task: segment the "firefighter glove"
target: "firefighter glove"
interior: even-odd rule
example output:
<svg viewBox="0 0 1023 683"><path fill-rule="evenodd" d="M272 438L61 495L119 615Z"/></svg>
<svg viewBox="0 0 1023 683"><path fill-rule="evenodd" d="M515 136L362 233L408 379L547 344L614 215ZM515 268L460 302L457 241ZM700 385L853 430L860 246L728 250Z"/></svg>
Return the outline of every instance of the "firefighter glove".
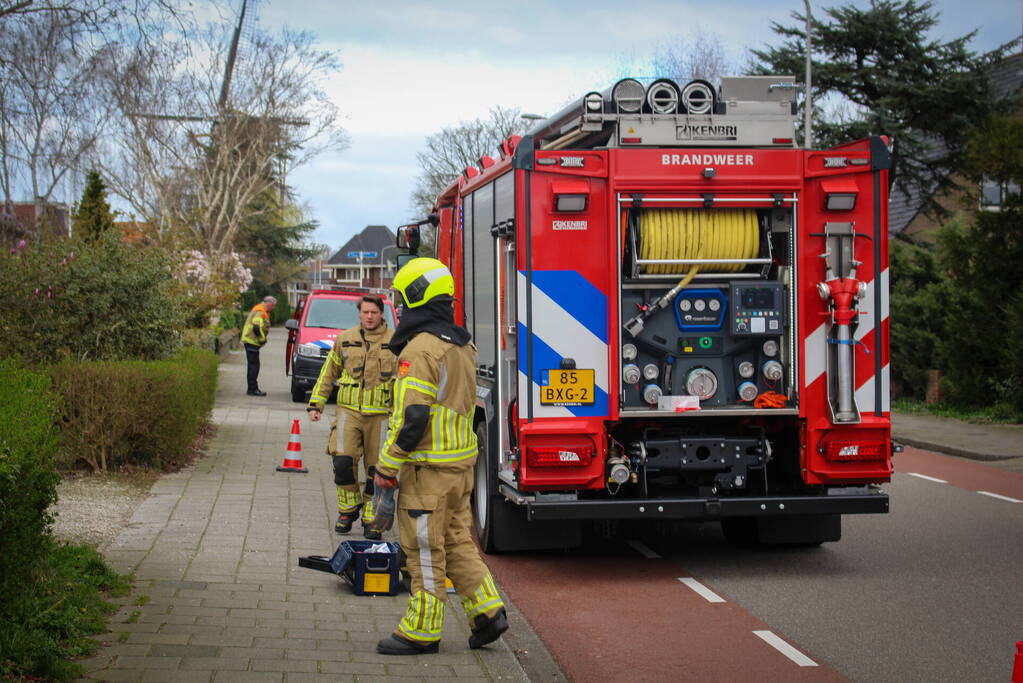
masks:
<svg viewBox="0 0 1023 683"><path fill-rule="evenodd" d="M374 489L394 489L399 485L396 477L384 475L378 471L374 471Z"/></svg>
<svg viewBox="0 0 1023 683"><path fill-rule="evenodd" d="M369 525L372 530L379 532L387 531L393 526L395 514L395 485L386 486L376 483L372 502L375 515ZM377 474L376 482L382 479L381 475Z"/></svg>

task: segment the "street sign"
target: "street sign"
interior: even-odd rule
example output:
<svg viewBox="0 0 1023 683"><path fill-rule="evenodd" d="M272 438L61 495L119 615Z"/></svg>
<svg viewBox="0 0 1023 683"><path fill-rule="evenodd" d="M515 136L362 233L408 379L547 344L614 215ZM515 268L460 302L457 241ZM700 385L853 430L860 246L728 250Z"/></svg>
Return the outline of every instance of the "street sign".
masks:
<svg viewBox="0 0 1023 683"><path fill-rule="evenodd" d="M377 258L379 254L375 251L351 251L347 253L347 257L356 259L361 258Z"/></svg>

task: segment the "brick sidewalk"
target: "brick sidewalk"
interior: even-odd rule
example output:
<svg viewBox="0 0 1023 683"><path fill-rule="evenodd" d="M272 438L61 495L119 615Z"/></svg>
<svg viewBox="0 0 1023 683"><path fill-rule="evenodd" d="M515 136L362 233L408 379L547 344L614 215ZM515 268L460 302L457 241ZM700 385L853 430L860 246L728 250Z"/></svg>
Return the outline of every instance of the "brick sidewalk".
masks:
<svg viewBox="0 0 1023 683"><path fill-rule="evenodd" d="M244 396L245 359L239 351L222 364L214 418L218 433L209 445L207 456L183 472L162 476L117 538L101 550L118 572L134 572L133 590L109 623L110 632L98 637L106 645L85 662L87 680L130 681L306 681L443 679L526 681L525 673L503 639L480 651L468 649L468 625L457 599L449 601L440 655L397 657L377 656L374 644L390 632L405 609L407 593L392 597L358 597L337 577L296 567L299 555L330 555L340 540L332 531L336 503L329 460L324 454L328 422L311 425L302 405L290 401L289 381L283 372L284 330L275 329L262 353L261 387L270 394L264 398ZM278 474L275 469L283 460L293 418L301 418L303 458L309 474Z"/></svg>

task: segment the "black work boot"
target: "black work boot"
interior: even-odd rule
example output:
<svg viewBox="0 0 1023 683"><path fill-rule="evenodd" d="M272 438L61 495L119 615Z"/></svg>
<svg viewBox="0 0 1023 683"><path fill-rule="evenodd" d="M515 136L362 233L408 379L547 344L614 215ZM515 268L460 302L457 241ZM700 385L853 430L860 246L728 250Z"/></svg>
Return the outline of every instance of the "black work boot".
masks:
<svg viewBox="0 0 1023 683"><path fill-rule="evenodd" d="M439 650L439 641L434 641L430 643L419 643L400 636L396 634L391 634L390 636L379 641L376 649L379 654L392 655L405 655L428 654L437 653Z"/></svg>
<svg viewBox="0 0 1023 683"><path fill-rule="evenodd" d="M346 534L350 532L354 523L359 517L359 510L358 509L348 512L340 512L337 520L335 524L335 532L341 534Z"/></svg>
<svg viewBox="0 0 1023 683"><path fill-rule="evenodd" d="M369 540L378 541L382 540L382 532L367 526L364 526L363 531L363 537Z"/></svg>
<svg viewBox="0 0 1023 683"><path fill-rule="evenodd" d="M493 617L482 615L475 617L471 635L468 642L471 649L478 649L498 639L509 627L505 608L501 607Z"/></svg>

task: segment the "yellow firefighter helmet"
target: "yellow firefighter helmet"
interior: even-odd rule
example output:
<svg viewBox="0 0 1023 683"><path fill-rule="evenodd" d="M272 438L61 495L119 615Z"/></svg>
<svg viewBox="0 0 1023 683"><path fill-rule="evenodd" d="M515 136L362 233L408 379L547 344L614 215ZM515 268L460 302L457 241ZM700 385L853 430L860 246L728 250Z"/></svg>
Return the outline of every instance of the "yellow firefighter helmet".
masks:
<svg viewBox="0 0 1023 683"><path fill-rule="evenodd" d="M440 296L448 296L453 297L455 292L455 281L449 269L439 259L420 257L412 260L399 270L394 279L393 286L401 295L407 308L417 308Z"/></svg>

